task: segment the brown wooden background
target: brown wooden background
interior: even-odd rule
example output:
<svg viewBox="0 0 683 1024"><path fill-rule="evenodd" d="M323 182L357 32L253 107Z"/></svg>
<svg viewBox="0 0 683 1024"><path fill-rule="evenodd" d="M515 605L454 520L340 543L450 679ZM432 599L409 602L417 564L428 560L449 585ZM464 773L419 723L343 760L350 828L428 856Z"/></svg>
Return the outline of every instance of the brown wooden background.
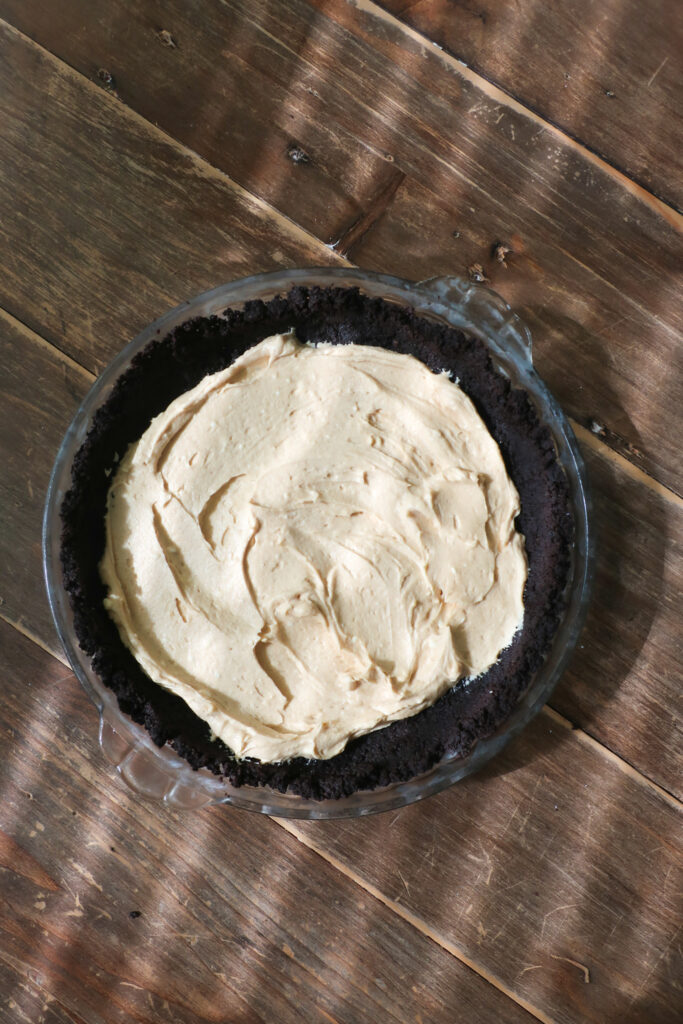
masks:
<svg viewBox="0 0 683 1024"><path fill-rule="evenodd" d="M662 1024L680 1020L681 799L681 269L680 218L683 6L674 0L451 0L328 0L0 0L0 666L0 1022L117 1022L527 1022ZM596 593L585 635L550 708L483 773L420 805L360 822L288 824L222 808L186 816L141 802L113 777L96 745L96 715L63 661L43 594L39 533L44 490L61 435L94 376L142 326L184 298L233 278L276 267L346 263L420 279L437 273L484 274L532 326L538 368L571 416L591 472L599 541ZM512 251L502 264L491 253L499 241Z"/></svg>

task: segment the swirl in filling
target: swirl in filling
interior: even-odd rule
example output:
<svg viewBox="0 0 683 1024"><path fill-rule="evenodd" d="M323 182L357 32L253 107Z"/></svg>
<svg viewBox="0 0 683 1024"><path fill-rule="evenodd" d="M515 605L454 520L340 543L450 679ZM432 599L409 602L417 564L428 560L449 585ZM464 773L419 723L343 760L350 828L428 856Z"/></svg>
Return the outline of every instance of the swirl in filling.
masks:
<svg viewBox="0 0 683 1024"><path fill-rule="evenodd" d="M351 739L419 711L460 680L476 676L493 664L521 625L527 567L523 538L514 528L520 502L497 447L468 397L445 374L436 375L412 357L362 345L308 347L289 334L272 336L174 401L128 450L113 479L108 498L105 553L99 569L108 592L105 604L128 648L151 679L180 696L238 756L273 762L295 757L330 758Z"/></svg>

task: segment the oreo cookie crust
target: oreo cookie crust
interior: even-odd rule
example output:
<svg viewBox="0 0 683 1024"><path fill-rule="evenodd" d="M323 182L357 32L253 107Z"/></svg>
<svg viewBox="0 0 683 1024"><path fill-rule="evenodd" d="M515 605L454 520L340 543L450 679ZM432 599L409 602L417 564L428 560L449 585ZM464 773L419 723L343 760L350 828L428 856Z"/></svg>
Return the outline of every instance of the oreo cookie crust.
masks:
<svg viewBox="0 0 683 1024"><path fill-rule="evenodd" d="M236 785L264 786L314 799L336 798L406 780L428 770L447 753L462 756L509 718L551 644L562 610L573 529L567 486L549 430L541 424L531 400L494 369L484 343L459 331L416 315L411 310L362 295L357 289L294 287L286 296L247 303L242 310L227 310L224 316L189 320L166 337L153 342L136 356L94 417L92 426L73 463L72 485L61 506L63 582L73 607L76 638L103 682L116 694L121 710L146 729L159 747L167 742L195 768L205 767ZM277 764L238 759L181 700L152 681L127 650L103 605L106 592L97 570L104 548L104 526L107 494L113 469L130 444L141 436L151 421L179 395L195 386L208 374L220 371L264 337L294 328L300 341L378 346L417 357L434 372L449 370L473 402L499 448L522 503L516 526L525 537L528 566L523 627L496 663L477 679L454 687L424 711L349 742L343 752L328 760L295 759Z"/></svg>

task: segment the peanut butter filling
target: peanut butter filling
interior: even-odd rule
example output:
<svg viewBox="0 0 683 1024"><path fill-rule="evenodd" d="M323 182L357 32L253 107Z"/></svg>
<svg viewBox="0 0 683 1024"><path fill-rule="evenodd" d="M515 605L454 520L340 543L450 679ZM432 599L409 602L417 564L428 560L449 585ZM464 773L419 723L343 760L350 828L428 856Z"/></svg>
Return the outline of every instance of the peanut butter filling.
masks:
<svg viewBox="0 0 683 1024"><path fill-rule="evenodd" d="M490 668L521 625L527 567L523 539L513 526L520 502L497 447L468 397L445 375L434 375L416 358L362 345L305 347L291 334L272 336L174 401L127 451L111 484L106 522L106 549L99 569L109 593L105 605L134 657L153 680L180 696L238 756L273 762L295 757L330 758L351 739L418 712L453 685Z"/></svg>

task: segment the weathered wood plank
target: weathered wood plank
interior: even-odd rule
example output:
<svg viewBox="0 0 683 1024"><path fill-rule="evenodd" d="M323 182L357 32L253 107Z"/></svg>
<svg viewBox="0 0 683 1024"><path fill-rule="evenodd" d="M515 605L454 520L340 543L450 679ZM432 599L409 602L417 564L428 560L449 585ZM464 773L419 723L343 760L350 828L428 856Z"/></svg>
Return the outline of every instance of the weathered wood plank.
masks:
<svg viewBox="0 0 683 1024"><path fill-rule="evenodd" d="M8 27L0 27L0 116L3 126L3 145L0 154L0 215L5 239L0 304L91 369L101 369L118 349L151 319L199 291L253 272L284 266L340 262L325 246L192 154L165 139L158 131Z"/></svg>
<svg viewBox="0 0 683 1024"><path fill-rule="evenodd" d="M379 5L441 46L469 66L548 119L664 199L683 207L683 155L677 142L683 131L680 55L683 51L683 7L675 0L650 0L646 8L637 0L607 0L596 7L592 0L564 0L550 4L521 5L514 0L413 0L377 0Z"/></svg>
<svg viewBox="0 0 683 1024"><path fill-rule="evenodd" d="M434 938L468 960L556 1024L617 1022L673 1024L679 1020L681 1000L680 950L676 942L680 928L680 895L683 833L680 810L671 800L623 770L623 764L582 743L545 711L499 758L480 774L423 803L367 821L288 824L284 826Z"/></svg>
<svg viewBox="0 0 683 1024"><path fill-rule="evenodd" d="M683 774L680 754L683 749L683 639L680 626L683 619L683 503L658 492L629 475L600 442L588 447L584 442L583 449L593 490L597 550L594 596L581 642L559 687L551 697L552 706L675 795L683 800Z"/></svg>
<svg viewBox="0 0 683 1024"><path fill-rule="evenodd" d="M683 428L683 339L676 324L664 322L669 312L676 319L676 303L662 295L661 314L640 304L631 305L621 288L628 289L625 280L617 289L607 279L599 283L587 266L577 267L566 246L563 228L559 224L554 234L538 233L533 240L523 231L519 207L493 211L477 205L476 216L468 212L477 202L476 189L467 185L440 196L408 178L399 187L390 206L362 239L348 252L351 260L370 269L382 269L404 277L437 276L452 272L490 283L520 314L532 329L536 367L570 414L582 424L600 434L611 447L680 493L683 462L678 436ZM661 273L674 281L674 248L662 255ZM501 263L493 253L499 240L504 243L505 263ZM614 252L615 277L619 275L620 253Z"/></svg>
<svg viewBox="0 0 683 1024"><path fill-rule="evenodd" d="M672 801L579 735L563 730L546 714L490 771L439 798L386 819L294 830L341 869L337 872L281 835L272 823L218 810L189 819L140 804L106 774L94 744L94 715L66 670L2 624L3 694L0 735L10 740L0 763L0 860L6 904L0 915L0 986L10 985L15 1006L0 1006L0 1019L35 1018L36 984L58 1020L430 1020L527 1018L522 1005L544 1020L673 1021L680 995L674 961L677 887ZM503 210L527 203L512 226L525 252L498 274L518 283L512 299L529 303L542 359L555 371L563 400L575 415L585 408L609 443L655 472L670 484L681 461L672 441L679 393L673 385L677 244L658 207L545 127L370 10L297 3L214 5L234 29L228 64L248 67L243 78L221 78L225 89L256 79L278 99L260 106L276 123L270 154L287 203L294 201L280 153L286 131L275 115L280 98L301 95L316 172L310 218L333 188L333 159L345 138L355 137L383 161L363 178L350 152L361 212L343 231L353 257L374 242L414 186L440 198L440 209L463 214L466 240L480 230L468 201L502 240ZM139 326L176 300L226 278L271 265L330 261L335 257L291 223L9 29L0 38L0 86L7 182L0 190L8 252L0 299L29 324L96 370ZM592 459L607 563L599 568L597 626L565 687L593 734L645 761L652 777L674 789L670 712L676 622L671 590L680 579L674 547L660 538L676 524L667 496L619 468L606 478L600 454ZM28 493L48 473L54 432L34 396L38 380L67 419L68 394L85 383L74 366L53 384L60 358L10 319L8 338L27 362L6 385L13 420L6 441L25 453L32 433L42 442L36 466L8 470L9 543L2 549L4 591L16 582L16 595L0 611L31 629L41 587L37 544L40 501ZM539 328L547 322L569 348L566 381ZM265 195L271 179L245 155L239 173ZM609 375L589 359L595 335L608 338ZM204 62L204 107L218 117L223 109ZM214 11L202 4L194 54L204 45ZM132 79L140 98L146 85L136 47ZM234 122L233 145L245 136L247 102ZM640 375L649 391L641 406L630 384ZM219 126L212 139L214 162L225 157ZM663 441L657 407L673 409ZM199 81L188 68L177 76L188 91ZM485 262L492 240L483 231L477 260ZM373 229L373 221L397 184L396 197ZM459 957L493 981L489 986L459 963ZM644 357L644 340L656 339L656 358ZM163 52L175 50L165 37L153 40ZM23 349L44 347L46 363ZM620 534L633 548L625 565ZM348 196L330 214L342 220ZM435 265L452 270L442 250ZM568 342L555 325L564 315ZM513 262L529 269L515 280Z"/></svg>
<svg viewBox="0 0 683 1024"><path fill-rule="evenodd" d="M286 95L304 115L355 137L374 152L388 155L398 176L409 175L376 228L371 227L374 199L365 213L366 235L357 240L350 254L354 261L419 277L450 271L465 272L472 263L486 263L494 241L509 241L525 258L517 261L517 289L506 283L509 296L529 312L541 344L552 351L553 386L563 402L582 423L595 418L608 442L673 487L680 473L680 453L671 429L661 431L661 411L681 408L680 375L660 372L680 358L680 307L676 279L682 252L674 214L490 86L470 80L457 62L421 42L385 17L361 7L289 0L278 5L234 0L197 22L204 62L221 67L228 52L233 69L244 68L243 91L266 88L254 97L254 132L268 135L269 94ZM69 86L71 101L102 109L93 144L111 151L112 126L127 139L131 118L111 99L104 106L60 64L54 64L32 52L13 57L18 64L36 62L43 76L14 100L30 111L45 107L44 96ZM119 225L118 247L125 243L144 261L158 266L158 233L144 181L124 175L136 198L124 200L117 170L116 196ZM87 274L79 290L80 319L70 313L65 296L51 293L48 300L68 310L69 344L83 347L93 289L102 286L66 249L66 276L78 287L78 275ZM52 113L52 128L75 153L73 171L81 174L78 155L82 146L71 119L62 125L58 105ZM129 299L122 307L117 342L141 322ZM130 91L145 93L144 61L124 68ZM54 40L65 48L59 55L78 66L79 54L72 34ZM175 244L164 234L169 253L168 291L177 286ZM227 16L234 31L218 50L215 18ZM35 258L20 231L14 242L25 265L34 268ZM195 68L179 64L178 77L191 93L197 83ZM108 31L123 30L110 5L98 9ZM71 206L85 219L89 197L71 196ZM120 262L113 265L109 293L127 283L116 279ZM126 38L122 35L111 42L125 62ZM60 198L53 197L54 218L66 221ZM182 247L182 260L196 266L197 254ZM384 197L388 186L382 176L375 199ZM83 58L79 69L92 74L92 65ZM87 110L82 116L90 132L93 119ZM136 229L136 218L147 226L142 237ZM220 89L210 103L226 103ZM98 256L100 268L109 257L107 250ZM159 99L158 119L167 122ZM317 260L333 258L326 248Z"/></svg>
<svg viewBox="0 0 683 1024"><path fill-rule="evenodd" d="M252 31L228 5L178 0L149 0L143 5L132 0L112 5L102 0L89 1L85 20L82 0L66 0L59 8L33 0L1 0L0 11L3 17L144 116L323 240L334 243L347 225L359 218L385 180L396 173L387 157L363 144L354 134L318 116L300 68L294 81L280 85L250 56Z"/></svg>
<svg viewBox="0 0 683 1024"><path fill-rule="evenodd" d="M532 331L536 367L572 417L601 435L613 449L680 493L683 462L678 436L683 428L683 338L675 326L668 329L658 317L639 305L631 307L617 289L593 290L588 286L586 267L573 274L570 260L558 238L539 237L529 246L521 230L517 208L512 208L503 215L479 208L476 217L466 214L476 201L474 190L468 186L440 198L410 177L401 183L390 206L367 234L348 252L351 259L362 266L392 271L400 276L437 275L453 272L481 279L494 288L518 311ZM505 263L493 255L500 240L504 243Z"/></svg>
<svg viewBox="0 0 683 1024"><path fill-rule="evenodd" d="M362 74L370 92L375 71L391 83L384 104L373 110L373 121L392 133L396 165L408 175L382 219L348 254L355 263L418 278L455 271L462 274L478 264L489 270L493 243L504 241L525 258L517 261L517 289L503 279L507 269L499 265L496 286L527 314L540 339L548 335L554 356L565 365L551 380L560 400L578 420L597 419L607 440L628 457L641 460L648 470L671 487L680 489L681 453L670 428L661 430L661 409L669 409L675 417L683 406L683 374L670 371L681 366L683 315L679 299L683 251L680 234L681 219L639 195L560 137L491 90L491 96L461 74L457 63L408 36L365 5L357 8L310 0L340 26L327 29L333 39L341 28L350 73ZM335 98L322 92L324 81L314 87L332 104ZM596 376L593 363L602 360L603 371ZM362 113L355 118L361 132Z"/></svg>
<svg viewBox="0 0 683 1024"><path fill-rule="evenodd" d="M0 914L0 965L15 978L13 1021L32 1017L36 987L56 1010L54 1021L211 1022L357 1024L367 1020L449 1023L455 1013L517 1024L533 1020L526 1011L265 818L223 808L182 815L137 799L108 771L96 746L96 715L71 673L6 624L0 623L3 688L0 733L13 741L0 763L0 828L20 849L18 861L1 869L4 900ZM39 864L54 886L41 884L22 868L21 856Z"/></svg>
<svg viewBox="0 0 683 1024"><path fill-rule="evenodd" d="M0 441L2 466L0 473L0 614L36 634L47 647L56 652L60 647L47 601L41 565L41 519L50 473L62 438L78 405L95 378L4 312L0 310L0 405L3 411Z"/></svg>
<svg viewBox="0 0 683 1024"><path fill-rule="evenodd" d="M84 1024L83 1020L71 1014L66 1008L55 1001L53 996L32 978L20 972L13 957L9 959L5 953L5 958L0 957L0 991L4 997L0 1003L0 1023L5 1024L15 1024L19 1021L34 1024Z"/></svg>
<svg viewBox="0 0 683 1024"><path fill-rule="evenodd" d="M650 486L594 437L592 447L584 446L591 475L598 537L595 593L582 643L563 683L551 702L565 715L671 792L682 791L677 754L680 734L680 594L683 588L680 542L683 514L681 503L666 491ZM0 581L0 611L57 654L59 649L44 594L40 562L40 519L50 471L62 434L91 378L31 332L0 312L0 357L6 372L0 384L0 402L12 412L0 434L0 556L9 571ZM49 410L44 396L50 394Z"/></svg>

